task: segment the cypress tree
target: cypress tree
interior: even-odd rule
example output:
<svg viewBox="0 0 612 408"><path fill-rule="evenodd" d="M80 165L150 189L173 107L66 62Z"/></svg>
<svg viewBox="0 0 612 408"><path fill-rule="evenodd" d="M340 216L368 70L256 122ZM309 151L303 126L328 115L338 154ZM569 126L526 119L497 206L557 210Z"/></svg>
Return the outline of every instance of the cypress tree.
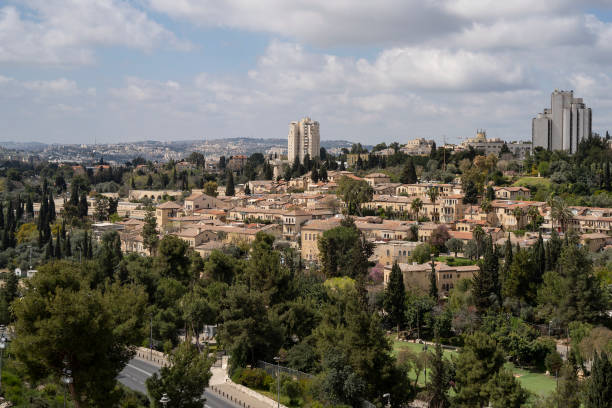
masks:
<svg viewBox="0 0 612 408"><path fill-rule="evenodd" d="M57 259L62 259L62 251L61 246L62 248L61 238L59 234L57 234L56 243L54 250L54 257Z"/></svg>
<svg viewBox="0 0 612 408"><path fill-rule="evenodd" d="M543 275L546 270L546 255L545 248L542 236L541 231L539 233L538 240L534 248L534 253L536 262L538 269L538 276L541 281Z"/></svg>
<svg viewBox="0 0 612 408"><path fill-rule="evenodd" d="M606 191L610 191L612 187L611 185L610 168L609 162L607 159L605 164L604 181L604 186Z"/></svg>
<svg viewBox="0 0 612 408"><path fill-rule="evenodd" d="M491 236L485 240L485 247L483 259L479 266L480 270L473 276L473 287L472 291L474 298L475 304L479 312L483 314L501 298L501 287L499 281L499 263L497 251L493 247Z"/></svg>
<svg viewBox="0 0 612 408"><path fill-rule="evenodd" d="M72 251L71 244L70 235L67 235L65 240L64 243L64 253L66 257L71 257L72 255Z"/></svg>
<svg viewBox="0 0 612 408"><path fill-rule="evenodd" d="M248 181L246 184L245 182L245 186L244 193L246 195L251 195L251 192Z"/></svg>
<svg viewBox="0 0 612 408"><path fill-rule="evenodd" d="M406 307L405 303L406 299L405 288L403 279L403 275L397 261L393 264L384 295L384 308L390 322L397 327L398 335L401 326L405 319L405 315Z"/></svg>
<svg viewBox="0 0 612 408"><path fill-rule="evenodd" d="M15 216L14 212L13 203L11 200L9 200L7 209L6 216L5 228L10 230L13 231L15 227L15 220L14 216Z"/></svg>
<svg viewBox="0 0 612 408"><path fill-rule="evenodd" d="M233 172L232 171L228 171L225 196L234 196L235 194L235 188L234 183Z"/></svg>
<svg viewBox="0 0 612 408"><path fill-rule="evenodd" d="M444 360L442 347L436 330L436 336L435 353L431 361L431 373L430 382L428 385L430 400L429 407L434 408L446 408L450 406L448 394L450 375L448 367Z"/></svg>
<svg viewBox="0 0 612 408"><path fill-rule="evenodd" d="M5 250L9 248L10 246L10 238L9 234L10 234L9 228L5 228L3 231L2 238L2 249Z"/></svg>
<svg viewBox="0 0 612 408"><path fill-rule="evenodd" d="M18 221L22 219L24 211L23 203L20 195L19 195L17 200L16 213L16 220Z"/></svg>
<svg viewBox="0 0 612 408"><path fill-rule="evenodd" d="M413 184L417 182L417 177L415 167L413 162L411 158L408 158L408 159L402 171L401 177L400 178L400 182L404 184Z"/></svg>
<svg viewBox="0 0 612 408"><path fill-rule="evenodd" d="M612 364L609 359L607 354L605 351L600 354L596 352L592 366L591 375L586 385L584 407L587 408L608 408L612 407Z"/></svg>
<svg viewBox="0 0 612 408"><path fill-rule="evenodd" d="M319 174L319 180L326 182L328 181L327 168L328 167L324 164L320 169Z"/></svg>
<svg viewBox="0 0 612 408"><path fill-rule="evenodd" d="M82 192L81 195L78 206L78 213L80 218L84 218L87 217L88 213L88 209L87 196L85 192Z"/></svg>
<svg viewBox="0 0 612 408"><path fill-rule="evenodd" d="M437 280L435 268L435 264L432 256L431 263L431 269L429 278L430 278L429 296L436 300L437 301L439 297L438 296Z"/></svg>
<svg viewBox="0 0 612 408"><path fill-rule="evenodd" d="M51 222L55 221L56 217L56 211L53 196L51 192L49 192L48 199L48 216L49 222Z"/></svg>
<svg viewBox="0 0 612 408"><path fill-rule="evenodd" d="M2 202L0 200L0 229L3 229L5 225L4 220L5 222L4 215L4 210Z"/></svg>
<svg viewBox="0 0 612 408"><path fill-rule="evenodd" d="M51 241L50 239L45 248L45 259L50 259L53 257L54 251L52 239Z"/></svg>

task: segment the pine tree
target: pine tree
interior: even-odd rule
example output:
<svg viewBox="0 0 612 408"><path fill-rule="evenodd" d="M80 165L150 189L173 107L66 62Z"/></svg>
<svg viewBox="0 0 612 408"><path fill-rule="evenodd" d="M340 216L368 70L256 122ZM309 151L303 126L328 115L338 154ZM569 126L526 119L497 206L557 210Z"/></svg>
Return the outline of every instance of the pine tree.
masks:
<svg viewBox="0 0 612 408"><path fill-rule="evenodd" d="M430 281L429 292L429 296L437 301L439 299L437 283L437 278L435 269L435 265L433 257L432 256L431 263L431 270L429 276Z"/></svg>
<svg viewBox="0 0 612 408"><path fill-rule="evenodd" d="M228 171L225 196L234 196L235 194L235 188L234 183L233 172L232 171Z"/></svg>
<svg viewBox="0 0 612 408"><path fill-rule="evenodd" d="M592 366L590 378L589 379L585 390L584 407L587 408L608 408L612 407L612 365L606 352L605 351L600 354L596 352Z"/></svg>
<svg viewBox="0 0 612 408"><path fill-rule="evenodd" d="M402 325L405 319L406 305L406 296L403 278L403 274L396 260L393 265L391 271L384 295L384 308L390 322L397 327L398 335L399 335L400 326Z"/></svg>

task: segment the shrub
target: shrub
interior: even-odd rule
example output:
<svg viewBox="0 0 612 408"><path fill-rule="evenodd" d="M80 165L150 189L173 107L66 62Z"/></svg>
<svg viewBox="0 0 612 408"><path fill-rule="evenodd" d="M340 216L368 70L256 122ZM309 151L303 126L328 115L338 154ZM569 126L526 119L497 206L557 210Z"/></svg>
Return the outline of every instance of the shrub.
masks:
<svg viewBox="0 0 612 408"><path fill-rule="evenodd" d="M245 368L240 370L237 370L234 376L234 382L235 382L250 388L260 389L264 389L269 388L270 383L274 381L264 370L257 368Z"/></svg>

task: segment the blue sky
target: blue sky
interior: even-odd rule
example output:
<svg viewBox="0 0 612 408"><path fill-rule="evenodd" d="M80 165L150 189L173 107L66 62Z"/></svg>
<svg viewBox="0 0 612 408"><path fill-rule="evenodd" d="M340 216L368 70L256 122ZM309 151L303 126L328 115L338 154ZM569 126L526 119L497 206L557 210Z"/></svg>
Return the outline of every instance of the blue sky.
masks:
<svg viewBox="0 0 612 408"><path fill-rule="evenodd" d="M573 89L593 110L594 131L612 130L612 1L518 0L503 3L493 0L334 0L259 1L241 0L0 0L0 133L0 140L74 143L193 139L231 137L285 137L288 123L308 114L321 123L322 139L343 139L368 143L398 141L421 137L456 141L472 136L477 128L486 128L490 136L514 140L530 139L531 118L548 105L552 89Z"/></svg>

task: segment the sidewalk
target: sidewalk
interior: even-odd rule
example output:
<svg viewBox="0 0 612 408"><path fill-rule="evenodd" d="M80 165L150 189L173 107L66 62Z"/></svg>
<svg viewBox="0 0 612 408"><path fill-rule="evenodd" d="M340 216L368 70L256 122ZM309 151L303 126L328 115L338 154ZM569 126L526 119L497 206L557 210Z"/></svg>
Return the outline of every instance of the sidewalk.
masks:
<svg viewBox="0 0 612 408"><path fill-rule="evenodd" d="M227 356L224 356L220 367L211 367L212 376L209 382L209 389L218 395L246 408L275 408L279 406L275 400L239 384L234 383L227 375ZM281 404L279 408L288 408Z"/></svg>

